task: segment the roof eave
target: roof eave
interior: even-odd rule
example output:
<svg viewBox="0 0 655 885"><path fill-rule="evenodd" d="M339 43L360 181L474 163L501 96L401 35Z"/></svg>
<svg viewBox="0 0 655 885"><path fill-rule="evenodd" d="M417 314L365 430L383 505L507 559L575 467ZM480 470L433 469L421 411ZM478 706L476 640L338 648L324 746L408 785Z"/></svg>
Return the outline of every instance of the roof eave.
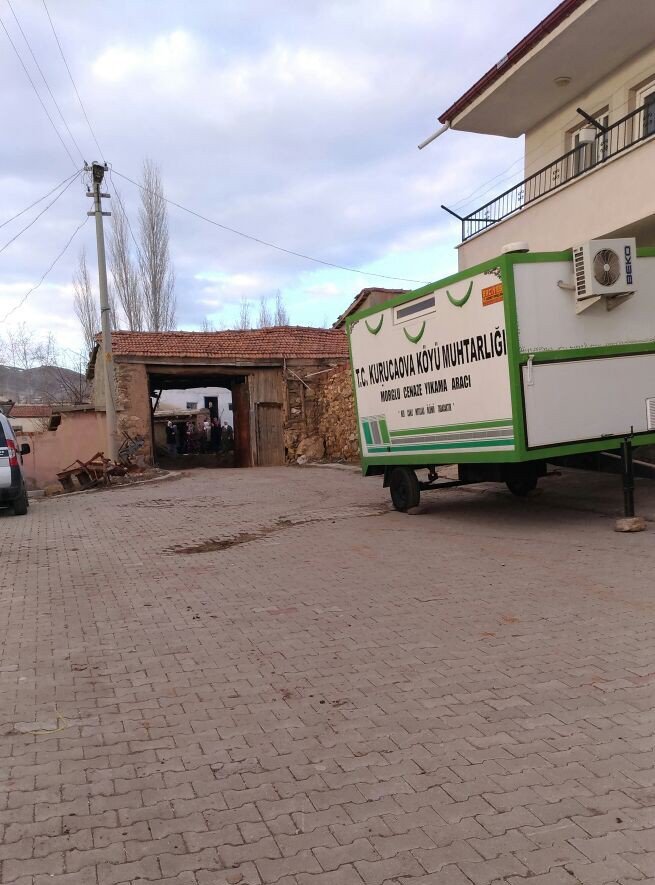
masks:
<svg viewBox="0 0 655 885"><path fill-rule="evenodd" d="M514 47L492 68L488 71L445 111L438 118L440 123L444 124L453 122L474 100L478 98L512 67L517 64L520 60L588 0L561 0L563 1Z"/></svg>

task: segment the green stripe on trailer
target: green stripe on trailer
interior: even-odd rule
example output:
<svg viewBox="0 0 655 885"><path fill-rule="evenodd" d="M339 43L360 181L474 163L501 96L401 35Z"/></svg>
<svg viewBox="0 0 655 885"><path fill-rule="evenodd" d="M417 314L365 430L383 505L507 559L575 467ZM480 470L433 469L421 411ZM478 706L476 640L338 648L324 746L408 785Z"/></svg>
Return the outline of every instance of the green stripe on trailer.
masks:
<svg viewBox="0 0 655 885"><path fill-rule="evenodd" d="M446 432L462 430L478 430L512 425L512 417L491 421L445 425L412 429L394 430L390 431L391 437L410 436L438 432Z"/></svg>
<svg viewBox="0 0 655 885"><path fill-rule="evenodd" d="M514 443L514 437L504 439L478 440L436 444L430 443L410 445L394 445L390 447L385 447L377 446L373 447L369 446L367 450L371 453L387 453L391 454L402 451L431 451L454 450L464 450L472 448L502 448L513 447Z"/></svg>
<svg viewBox="0 0 655 885"><path fill-rule="evenodd" d="M367 421L362 421L362 428L365 440L368 446L372 446L373 440L370 425Z"/></svg>

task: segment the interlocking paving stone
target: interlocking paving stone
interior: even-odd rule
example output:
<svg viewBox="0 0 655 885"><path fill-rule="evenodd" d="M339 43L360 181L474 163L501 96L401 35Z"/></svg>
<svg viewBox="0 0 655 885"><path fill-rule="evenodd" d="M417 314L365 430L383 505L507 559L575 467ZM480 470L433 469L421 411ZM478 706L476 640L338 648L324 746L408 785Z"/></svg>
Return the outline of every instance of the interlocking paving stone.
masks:
<svg viewBox="0 0 655 885"><path fill-rule="evenodd" d="M655 554L650 533L627 537L611 531L621 494L616 478L567 473L544 481L543 495L517 501L499 487L485 486L426 495L420 518L392 513L380 481L342 470L278 468L191 472L174 481L36 501L25 519L0 512L3 547L0 571L0 882L10 885L129 885L151 881L171 885L259 885L492 885L605 885L652 881L655 876L655 603L651 587ZM649 518L655 516L655 488L639 482L636 500Z"/></svg>

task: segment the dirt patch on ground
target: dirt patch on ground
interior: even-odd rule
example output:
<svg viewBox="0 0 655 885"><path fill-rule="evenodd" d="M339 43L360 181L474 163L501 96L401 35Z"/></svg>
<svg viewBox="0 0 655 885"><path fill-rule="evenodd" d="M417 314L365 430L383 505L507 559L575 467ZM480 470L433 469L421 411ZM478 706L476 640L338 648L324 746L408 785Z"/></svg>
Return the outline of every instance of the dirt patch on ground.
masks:
<svg viewBox="0 0 655 885"><path fill-rule="evenodd" d="M209 509L220 508L223 510L227 508L239 508L256 503L252 501L242 501L238 503L227 503L213 495L206 496L200 496L191 500L185 500L184 504L185 508L192 509ZM117 505L124 508L163 509L167 509L175 507L180 503L178 498L171 497L165 498L149 499Z"/></svg>
<svg viewBox="0 0 655 885"><path fill-rule="evenodd" d="M188 544L175 545L164 549L163 553L171 555L176 554L191 554L217 552L265 538L277 532L288 530L300 526L321 522L332 522L357 516L376 516L389 511L387 506L376 508L365 507L358 505L335 512L312 512L302 515L278 517L273 524L251 531L245 531L223 538L211 538ZM164 506L160 503L148 502L157 506Z"/></svg>
<svg viewBox="0 0 655 885"><path fill-rule="evenodd" d="M192 554L214 552L224 550L260 539L276 530L274 527L257 532L241 532L234 536L221 539L207 539L196 544L185 546L177 546L168 548L163 552L171 554Z"/></svg>

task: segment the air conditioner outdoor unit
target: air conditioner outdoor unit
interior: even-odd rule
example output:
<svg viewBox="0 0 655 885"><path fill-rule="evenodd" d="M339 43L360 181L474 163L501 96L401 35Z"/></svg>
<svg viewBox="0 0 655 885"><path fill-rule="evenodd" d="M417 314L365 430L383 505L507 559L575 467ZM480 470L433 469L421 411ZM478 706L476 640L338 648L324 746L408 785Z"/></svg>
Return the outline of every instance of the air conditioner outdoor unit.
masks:
<svg viewBox="0 0 655 885"><path fill-rule="evenodd" d="M637 291L636 278L636 242L634 238L619 239L592 240L573 248L573 262L576 299L576 313L580 313L604 298L608 311L621 303Z"/></svg>

